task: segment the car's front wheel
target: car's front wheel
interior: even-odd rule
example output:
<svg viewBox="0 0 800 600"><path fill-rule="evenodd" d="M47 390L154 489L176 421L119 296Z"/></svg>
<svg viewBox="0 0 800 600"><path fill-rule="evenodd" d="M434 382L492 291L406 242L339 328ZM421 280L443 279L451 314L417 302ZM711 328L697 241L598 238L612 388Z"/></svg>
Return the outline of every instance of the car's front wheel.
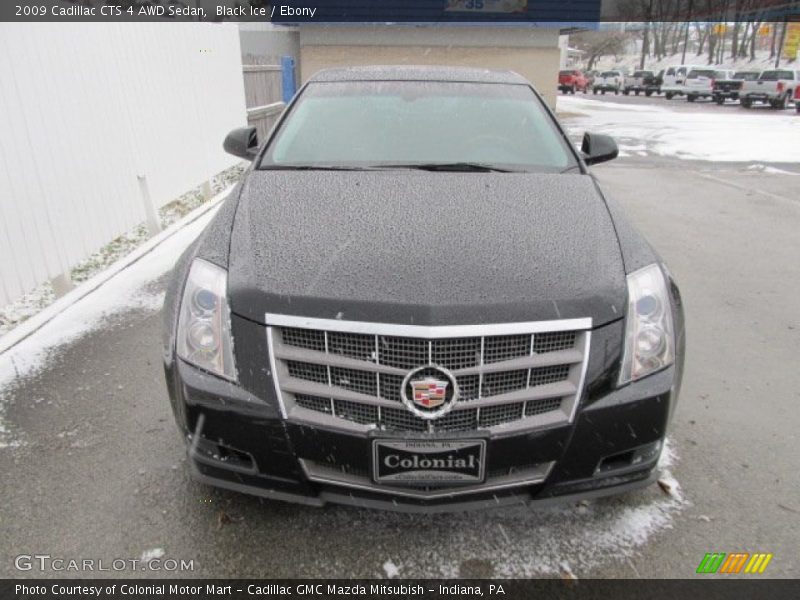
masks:
<svg viewBox="0 0 800 600"><path fill-rule="evenodd" d="M742 98L740 102L740 106L741 106L748 109L751 108L752 104L751 100L750 100L746 98Z"/></svg>
<svg viewBox="0 0 800 600"><path fill-rule="evenodd" d="M695 102L696 98L696 96L692 95L687 95L687 101L690 102Z"/></svg>
<svg viewBox="0 0 800 600"><path fill-rule="evenodd" d="M673 98L674 94L671 92L666 92L665 94L665 98L666 100L670 100Z"/></svg>

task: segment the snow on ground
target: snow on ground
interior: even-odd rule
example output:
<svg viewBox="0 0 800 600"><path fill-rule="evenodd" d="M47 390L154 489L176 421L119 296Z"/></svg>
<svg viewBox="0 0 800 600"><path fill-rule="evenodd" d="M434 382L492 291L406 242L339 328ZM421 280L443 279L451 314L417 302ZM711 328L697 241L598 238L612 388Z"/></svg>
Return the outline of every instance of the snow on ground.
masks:
<svg viewBox="0 0 800 600"><path fill-rule="evenodd" d="M213 208L168 238L135 263L59 314L40 329L0 356L0 448L18 446L21 442L4 424L5 402L3 390L20 379L35 373L45 365L51 353L60 346L83 336L102 325L105 320L117 314L133 309L159 310L163 302L163 293L154 295L143 288L171 269L177 259L183 251L198 235L216 212L218 206Z"/></svg>
<svg viewBox="0 0 800 600"><path fill-rule="evenodd" d="M689 160L702 160L718 162L800 162L800 120L794 111L786 111L782 114L761 114L759 109L747 110L732 106L729 111L687 111L670 109L669 101L664 100L664 107L648 104L635 105L601 101L575 96L558 96L557 109L570 115L562 119L570 135L579 139L584 131L612 135L617 141L622 155L642 155L651 154Z"/></svg>

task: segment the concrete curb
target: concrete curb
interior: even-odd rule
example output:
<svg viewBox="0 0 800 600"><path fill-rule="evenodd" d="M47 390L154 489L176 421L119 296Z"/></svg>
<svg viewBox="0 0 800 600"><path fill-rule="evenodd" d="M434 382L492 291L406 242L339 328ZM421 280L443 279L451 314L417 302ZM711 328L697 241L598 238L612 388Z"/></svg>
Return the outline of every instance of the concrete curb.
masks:
<svg viewBox="0 0 800 600"><path fill-rule="evenodd" d="M208 202L198 207L170 226L107 268L81 284L30 318L26 320L0 338L0 356L36 332L65 310L96 290L108 281L138 261L176 233L219 205L228 196L235 183L218 194Z"/></svg>

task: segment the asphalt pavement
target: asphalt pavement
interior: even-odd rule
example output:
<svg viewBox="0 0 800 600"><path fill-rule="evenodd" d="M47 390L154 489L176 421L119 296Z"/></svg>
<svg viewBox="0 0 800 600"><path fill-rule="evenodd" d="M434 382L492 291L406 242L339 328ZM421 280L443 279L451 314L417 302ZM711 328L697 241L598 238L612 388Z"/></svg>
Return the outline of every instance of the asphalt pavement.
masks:
<svg viewBox="0 0 800 600"><path fill-rule="evenodd" d="M141 557L146 552L194 562L192 572L113 571L94 574L104 576L314 577L559 575L566 568L579 577L692 577L705 552L773 552L767 576L799 577L800 506L798 436L800 393L797 356L800 351L800 176L770 174L684 161L622 159L594 169L606 191L617 199L666 260L681 287L686 306L688 346L684 384L670 439L672 487L666 491L657 486L622 497L548 509L515 507L470 514L406 515L334 506L313 509L216 490L189 480L183 446L172 420L161 370L161 322L159 312L144 307L109 316L99 328L55 350L41 370L17 380L5 392L5 424L21 443L1 448L0 577L85 576L91 573L15 568L15 556L30 554L111 560ZM148 287L157 295L166 283L163 276Z"/></svg>

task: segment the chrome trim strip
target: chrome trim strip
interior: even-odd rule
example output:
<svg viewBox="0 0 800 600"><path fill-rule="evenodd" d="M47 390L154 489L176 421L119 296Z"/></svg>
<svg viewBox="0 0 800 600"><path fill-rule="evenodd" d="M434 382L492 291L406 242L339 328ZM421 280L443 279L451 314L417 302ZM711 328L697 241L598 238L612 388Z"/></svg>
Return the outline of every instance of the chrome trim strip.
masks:
<svg viewBox="0 0 800 600"><path fill-rule="evenodd" d="M276 359L274 349L273 330L271 327L267 327L267 340L271 374L275 391L282 417L285 421L287 418L287 412L284 403L283 398L278 379L278 375L276 363Z"/></svg>
<svg viewBox="0 0 800 600"><path fill-rule="evenodd" d="M370 482L365 478L360 476L344 474L352 479L338 479L321 475L311 475L305 459L297 459L304 473L309 480L319 483L398 496L425 499L436 499L468 494L474 494L542 483L547 479L556 462L541 463L546 466L545 472L540 476L512 481L502 481L496 484L487 483L448 488L433 492L414 491L398 486L381 486Z"/></svg>
<svg viewBox="0 0 800 600"><path fill-rule="evenodd" d="M590 317L582 318L527 322L433 326L410 325L333 319L323 319L271 313L266 313L265 317L267 326L280 326L331 331L347 333L382 335L431 339L458 337L470 337L504 335L523 333L539 333L574 330L588 330L592 328L592 321Z"/></svg>
<svg viewBox="0 0 800 600"><path fill-rule="evenodd" d="M576 413L584 392L585 379L590 358L589 353L591 349L590 339L591 341L591 331L587 331L583 334L585 337L583 356L584 355L579 382L575 393L576 395L575 399L569 419L569 423L573 423Z"/></svg>

